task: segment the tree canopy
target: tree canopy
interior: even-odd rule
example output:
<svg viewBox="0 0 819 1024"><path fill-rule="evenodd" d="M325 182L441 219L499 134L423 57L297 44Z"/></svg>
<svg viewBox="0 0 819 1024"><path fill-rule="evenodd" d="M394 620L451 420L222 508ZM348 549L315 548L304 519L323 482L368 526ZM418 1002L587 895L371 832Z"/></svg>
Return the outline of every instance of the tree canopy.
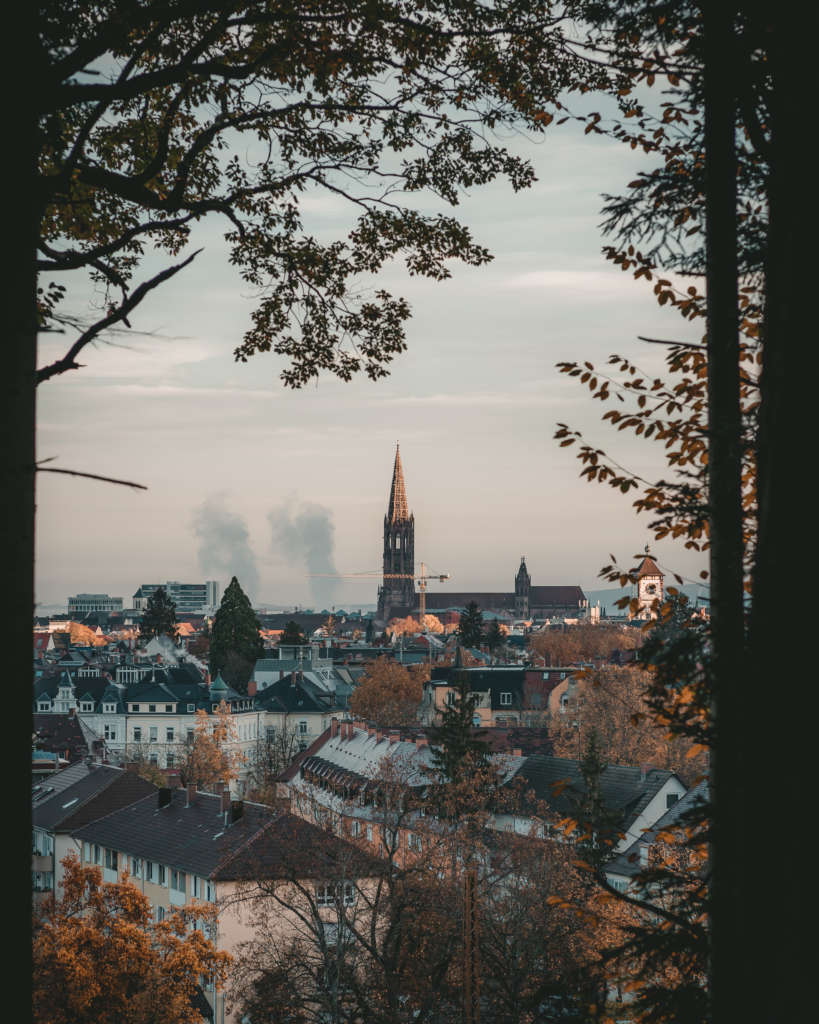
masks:
<svg viewBox="0 0 819 1024"><path fill-rule="evenodd" d="M417 725L423 696L423 682L430 677L427 665L414 665L406 667L387 657L380 657L367 666L349 700L351 714L382 727L395 726Z"/></svg>
<svg viewBox="0 0 819 1024"><path fill-rule="evenodd" d="M228 684L245 692L256 661L263 655L264 647L260 634L260 623L235 575L226 589L213 621L210 638L209 659L210 672L214 676L221 671Z"/></svg>
<svg viewBox="0 0 819 1024"><path fill-rule="evenodd" d="M279 646L301 646L306 645L308 641L301 626L295 620L290 620L286 624L278 643Z"/></svg>
<svg viewBox="0 0 819 1024"><path fill-rule="evenodd" d="M73 852L63 862L65 873L61 897L47 903L34 917L33 1021L42 1024L204 1024L204 1018L193 998L201 975L212 977L220 989L226 979L230 956L218 950L200 929L190 929L190 917L180 907L162 921L153 922L150 900L126 877L117 882L103 883L101 868L81 865ZM198 905L196 915L209 921L214 916L211 907Z"/></svg>
<svg viewBox="0 0 819 1024"><path fill-rule="evenodd" d="M171 599L164 587L160 586L150 594L140 622L139 634L141 639L147 641L155 637L166 636L176 639L177 635L176 605Z"/></svg>
<svg viewBox="0 0 819 1024"><path fill-rule="evenodd" d="M479 647L484 638L484 631L482 614L476 602L470 602L460 617L457 633L459 643L466 647Z"/></svg>

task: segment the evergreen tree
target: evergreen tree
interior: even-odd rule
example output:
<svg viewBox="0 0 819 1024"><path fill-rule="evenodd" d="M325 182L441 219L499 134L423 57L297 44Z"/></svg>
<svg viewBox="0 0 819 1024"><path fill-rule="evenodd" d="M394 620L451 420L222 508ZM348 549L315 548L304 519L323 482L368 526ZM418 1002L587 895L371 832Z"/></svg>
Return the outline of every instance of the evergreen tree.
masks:
<svg viewBox="0 0 819 1024"><path fill-rule="evenodd" d="M486 635L486 643L491 653L496 653L494 652L505 645L505 635L498 621L494 619Z"/></svg>
<svg viewBox="0 0 819 1024"><path fill-rule="evenodd" d="M474 727L474 715L479 697L471 691L468 673L460 667L456 673L453 700L445 705L440 723L429 727L427 732L431 753L433 770L441 777L452 782L459 780L463 772L464 762L469 760L470 770L476 770L486 765L488 761L489 746L484 739L485 731Z"/></svg>
<svg viewBox="0 0 819 1024"><path fill-rule="evenodd" d="M279 646L306 645L308 642L302 629L295 620L291 620L286 625L281 637L278 642Z"/></svg>
<svg viewBox="0 0 819 1024"><path fill-rule="evenodd" d="M150 595L141 621L139 634L141 639L147 641L155 637L166 635L176 640L177 632L176 605L171 599L164 587L160 586Z"/></svg>
<svg viewBox="0 0 819 1024"><path fill-rule="evenodd" d="M483 619L478 605L474 602L470 602L465 612L461 614L458 629L458 640L464 647L478 647L483 639Z"/></svg>
<svg viewBox="0 0 819 1024"><path fill-rule="evenodd" d="M212 677L229 667L230 678L225 677L226 682L235 688L245 692L256 660L262 656L264 650L260 632L260 623L235 575L225 591L219 608L214 618L211 631L209 667Z"/></svg>
<svg viewBox="0 0 819 1024"><path fill-rule="evenodd" d="M365 637L365 639L368 644L372 644L375 638L375 630L374 621L371 617L367 622Z"/></svg>

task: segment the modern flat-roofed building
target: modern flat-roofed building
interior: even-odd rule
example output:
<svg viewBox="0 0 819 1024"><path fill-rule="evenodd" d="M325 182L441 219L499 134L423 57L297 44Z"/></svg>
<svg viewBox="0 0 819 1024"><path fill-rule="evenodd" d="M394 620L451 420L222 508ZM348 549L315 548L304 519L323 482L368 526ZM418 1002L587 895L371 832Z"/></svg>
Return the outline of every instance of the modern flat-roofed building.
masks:
<svg viewBox="0 0 819 1024"><path fill-rule="evenodd" d="M133 596L133 608L139 610L144 610L150 597L159 587L163 587L176 605L177 614L192 614L209 612L217 608L220 600L220 585L218 581L207 581L200 583L184 583L177 581L168 581L163 584L142 584Z"/></svg>
<svg viewBox="0 0 819 1024"><path fill-rule="evenodd" d="M70 617L82 617L93 612L120 612L123 608L123 597L112 597L107 594L91 593L82 593L68 598L68 613Z"/></svg>

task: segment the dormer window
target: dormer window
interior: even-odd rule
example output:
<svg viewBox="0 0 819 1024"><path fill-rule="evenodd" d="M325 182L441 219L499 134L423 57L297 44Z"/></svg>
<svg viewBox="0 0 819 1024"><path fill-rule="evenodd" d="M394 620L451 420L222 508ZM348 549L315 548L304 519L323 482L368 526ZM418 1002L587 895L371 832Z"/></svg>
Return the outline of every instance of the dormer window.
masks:
<svg viewBox="0 0 819 1024"><path fill-rule="evenodd" d="M116 709L116 705L113 703L104 703L103 709L105 713L115 713Z"/></svg>
<svg viewBox="0 0 819 1024"><path fill-rule="evenodd" d="M148 709L149 713L155 713L156 711L156 705L154 704L149 704Z"/></svg>
<svg viewBox="0 0 819 1024"><path fill-rule="evenodd" d="M132 704L131 707L131 712L139 713L140 709L140 705L138 704Z"/></svg>
<svg viewBox="0 0 819 1024"><path fill-rule="evenodd" d="M81 708L82 712L93 712L93 703L89 702L83 702Z"/></svg>
<svg viewBox="0 0 819 1024"><path fill-rule="evenodd" d="M187 710L190 714L191 713L195 712L195 704L189 703L187 705Z"/></svg>
<svg viewBox="0 0 819 1024"><path fill-rule="evenodd" d="M171 704L166 704L165 707L165 713L169 713L173 711L173 705Z"/></svg>
<svg viewBox="0 0 819 1024"><path fill-rule="evenodd" d="M50 711L51 707L50 702L40 702L38 705L38 710L42 712L46 712Z"/></svg>
<svg viewBox="0 0 819 1024"><path fill-rule="evenodd" d="M503 706L510 706L512 703L512 696L511 692L502 692L500 695L500 704Z"/></svg>

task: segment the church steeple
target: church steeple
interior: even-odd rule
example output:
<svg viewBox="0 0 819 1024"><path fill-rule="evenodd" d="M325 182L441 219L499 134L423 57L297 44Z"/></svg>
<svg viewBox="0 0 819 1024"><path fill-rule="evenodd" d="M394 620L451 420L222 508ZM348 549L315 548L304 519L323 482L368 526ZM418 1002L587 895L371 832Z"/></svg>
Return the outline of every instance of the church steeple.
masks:
<svg viewBox="0 0 819 1024"><path fill-rule="evenodd" d="M397 443L396 449L392 481L387 515L387 519L392 523L403 522L409 520L409 512L402 466L400 455L400 447Z"/></svg>
<svg viewBox="0 0 819 1024"><path fill-rule="evenodd" d="M397 444L387 513L384 518L383 576L378 595L378 618L385 623L392 617L409 615L415 608L414 565L414 518L409 509L399 448Z"/></svg>

